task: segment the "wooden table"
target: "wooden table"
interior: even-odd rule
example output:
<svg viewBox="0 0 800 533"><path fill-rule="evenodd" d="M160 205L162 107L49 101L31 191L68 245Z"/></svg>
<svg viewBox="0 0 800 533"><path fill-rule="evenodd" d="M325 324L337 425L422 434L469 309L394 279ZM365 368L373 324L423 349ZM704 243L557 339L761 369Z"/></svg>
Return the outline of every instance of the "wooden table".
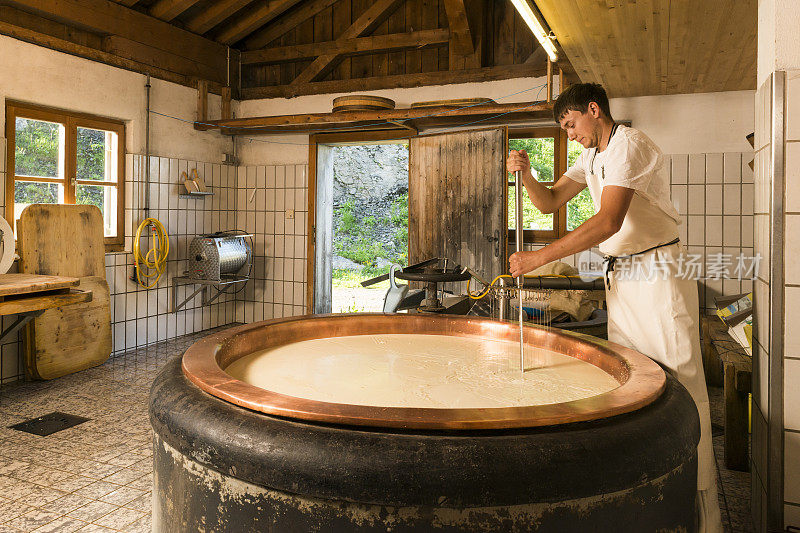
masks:
<svg viewBox="0 0 800 533"><path fill-rule="evenodd" d="M19 314L17 319L0 333L0 342L13 335L31 320L48 309L91 301L92 297L92 291L76 289L81 280L71 277L27 274L1 274L0 279L0 316Z"/></svg>
<svg viewBox="0 0 800 533"><path fill-rule="evenodd" d="M724 426L725 433L724 450L725 464L728 469L743 471L749 471L748 451L749 433L749 395L752 389L752 358L748 356L742 346L730 336L724 323L716 316L703 317L706 322L703 329L704 337L704 362L707 367L716 359L718 369L720 366L724 398ZM705 376L710 377L708 371Z"/></svg>

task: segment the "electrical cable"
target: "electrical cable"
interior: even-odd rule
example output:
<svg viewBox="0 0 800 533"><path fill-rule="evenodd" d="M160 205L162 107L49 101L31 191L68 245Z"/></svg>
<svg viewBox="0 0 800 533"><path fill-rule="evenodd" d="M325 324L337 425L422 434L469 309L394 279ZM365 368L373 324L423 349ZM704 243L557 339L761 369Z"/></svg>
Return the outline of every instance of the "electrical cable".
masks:
<svg viewBox="0 0 800 533"><path fill-rule="evenodd" d="M133 244L133 252L137 282L146 289L154 288L166 270L166 263L169 250L169 240L163 224L155 218L147 218L138 225ZM141 252L140 241L142 230L151 227L152 246L143 256ZM143 268L148 270L143 273Z"/></svg>

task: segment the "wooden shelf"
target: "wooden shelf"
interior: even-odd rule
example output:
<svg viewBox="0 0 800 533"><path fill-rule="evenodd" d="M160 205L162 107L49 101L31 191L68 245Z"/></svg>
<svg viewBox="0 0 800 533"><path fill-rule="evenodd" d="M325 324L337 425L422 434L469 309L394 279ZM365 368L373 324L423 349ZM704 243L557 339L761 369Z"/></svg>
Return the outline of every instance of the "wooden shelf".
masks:
<svg viewBox="0 0 800 533"><path fill-rule="evenodd" d="M535 121L552 121L552 102L519 102L503 104L485 104L469 106L440 106L424 108L409 108L375 111L356 111L333 113L319 113L269 116L211 121L207 124L195 124L197 130L219 129L221 133L229 135L263 135L268 134L330 132L342 133L353 131L407 131L414 136L422 128L444 127L472 123L477 127Z"/></svg>

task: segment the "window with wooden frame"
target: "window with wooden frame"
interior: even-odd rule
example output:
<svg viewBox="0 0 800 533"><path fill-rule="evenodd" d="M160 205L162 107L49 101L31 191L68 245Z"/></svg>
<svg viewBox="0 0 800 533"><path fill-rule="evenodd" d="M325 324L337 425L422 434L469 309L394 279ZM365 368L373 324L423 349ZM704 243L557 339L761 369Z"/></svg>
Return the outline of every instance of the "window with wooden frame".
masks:
<svg viewBox="0 0 800 533"><path fill-rule="evenodd" d="M35 203L58 204L86 204L98 206L103 216L106 251L122 250L124 235L124 162L125 124L121 121L15 102L6 101L6 130L7 148L6 207L5 218L16 229L16 222L25 206Z"/></svg>
<svg viewBox="0 0 800 533"><path fill-rule="evenodd" d="M583 147L575 141L569 141L565 131L559 128L514 129L509 132L509 150L526 150L529 156L534 177L542 184L551 187L577 159ZM594 207L588 189L584 189L557 212L550 214L541 213L532 203L525 189L523 193L523 222L524 240L528 243L547 243L562 237L577 227L594 214ZM515 242L515 191L513 174L509 174L508 187L508 242Z"/></svg>

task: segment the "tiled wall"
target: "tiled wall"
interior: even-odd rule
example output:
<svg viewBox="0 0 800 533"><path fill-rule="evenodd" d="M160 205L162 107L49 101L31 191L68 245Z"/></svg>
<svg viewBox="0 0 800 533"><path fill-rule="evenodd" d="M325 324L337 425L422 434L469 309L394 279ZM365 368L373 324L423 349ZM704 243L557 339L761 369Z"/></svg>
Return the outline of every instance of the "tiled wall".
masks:
<svg viewBox="0 0 800 533"><path fill-rule="evenodd" d="M800 250L800 85L800 71L774 72L756 94L755 250L768 258L754 286L755 303L752 459L752 490L753 514L759 531L782 529L789 526L800 528L800 396L797 391L800 382ZM785 92L785 102L772 95Z"/></svg>
<svg viewBox="0 0 800 533"><path fill-rule="evenodd" d="M107 278L111 295L112 329L115 353L121 353L147 344L233 322L235 318L235 298L231 295L222 295L209 306L202 306L200 293L177 313L171 313L172 278L184 274L189 241L197 235L236 228L236 168L224 165L157 157L150 157L150 205L149 216L145 210L145 156L128 154L127 162L125 225L126 230L125 249L132 250L132 242L139 223L147 216L158 219L165 227L170 241L167 270L155 288L147 290L129 279L133 273L133 255L129 252L106 255ZM195 169L213 194L202 198L181 198L181 175L185 172L189 174ZM177 289L178 304L197 287L180 284ZM144 245L148 241L143 238L140 242Z"/></svg>
<svg viewBox="0 0 800 533"><path fill-rule="evenodd" d="M753 238L754 219L753 212L753 173L748 164L753 158L753 153L676 154L669 156L672 201L682 218L682 223L679 227L681 241L687 248L687 253L700 255L706 261L715 259L715 253L730 257L732 262L727 279L702 279L700 289L700 306L707 312L714 312L714 297L722 295L727 296L750 292L754 283L750 279L739 280L734 270L739 256L748 259L754 257ZM578 255L573 255L561 260L574 266L578 260ZM542 245L528 245L525 249L539 249ZM595 248L594 252L599 254L599 250Z"/></svg>
<svg viewBox="0 0 800 533"><path fill-rule="evenodd" d="M681 241L687 246L687 253L700 255L706 263L715 262L719 254L731 259L732 264L728 267L729 275L720 279L703 279L700 294L700 306L708 312L715 310L714 297L722 295L727 296L750 292L752 288L752 280L739 280L735 272L737 261L740 256L746 260L746 266L750 266L754 254L753 241L753 173L748 164L753 158L753 153L733 153L680 154L670 155L670 175L672 200L683 221L679 228Z"/></svg>
<svg viewBox="0 0 800 533"><path fill-rule="evenodd" d="M785 261L784 372L784 484L785 488L784 526L800 527L800 395L797 390L800 383L800 70L787 72L785 167Z"/></svg>
<svg viewBox="0 0 800 533"><path fill-rule="evenodd" d="M110 305L114 356L144 345L236 321L236 295L223 295L209 306L202 306L200 293L177 313L171 313L172 277L184 273L189 240L198 234L236 229L237 169L229 166L159 157L150 157L150 215L163 223L169 236L170 246L167 271L154 289L144 289L130 279L133 273L132 240L138 225L145 216L145 179L144 156L128 154L126 162L125 248L128 252L106 254L106 273L111 296ZM0 352L0 384L24 378L21 344L18 338L3 345ZM179 198L181 173L196 169L214 195L200 199ZM177 292L178 302L182 301L195 286L180 285ZM2 317L6 325L16 317ZM1 182L5 186L5 174L0 172Z"/></svg>
<svg viewBox="0 0 800 533"><path fill-rule="evenodd" d="M240 298L243 303L237 307L237 321L248 323L265 319L300 315L305 313L307 237L308 198L306 165L241 166L238 173L237 206L237 227L254 235L253 283L248 284Z"/></svg>

